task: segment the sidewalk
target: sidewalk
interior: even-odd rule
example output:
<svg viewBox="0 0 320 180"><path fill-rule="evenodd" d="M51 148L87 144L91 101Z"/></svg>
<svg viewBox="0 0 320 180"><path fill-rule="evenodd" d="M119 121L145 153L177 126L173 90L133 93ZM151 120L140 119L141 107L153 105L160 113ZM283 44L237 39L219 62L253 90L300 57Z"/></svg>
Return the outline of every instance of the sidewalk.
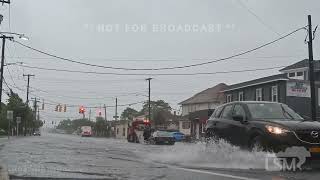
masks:
<svg viewBox="0 0 320 180"><path fill-rule="evenodd" d="M9 177L7 169L1 164L0 165L0 180L9 180ZM1 150L4 145L4 142L5 144L8 140L6 136L2 136L1 138L0 136L0 152Z"/></svg>

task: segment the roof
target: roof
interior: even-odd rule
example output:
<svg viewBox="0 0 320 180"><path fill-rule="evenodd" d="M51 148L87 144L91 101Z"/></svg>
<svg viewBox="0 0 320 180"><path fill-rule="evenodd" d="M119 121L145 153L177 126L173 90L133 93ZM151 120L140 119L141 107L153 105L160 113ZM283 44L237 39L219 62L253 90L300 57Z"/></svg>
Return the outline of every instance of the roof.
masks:
<svg viewBox="0 0 320 180"><path fill-rule="evenodd" d="M305 60L302 60L298 62L288 66L280 70L280 71L284 71L294 69L304 68L308 68L309 64L308 66L308 59L303 59ZM314 60L314 69L320 69L320 60Z"/></svg>
<svg viewBox="0 0 320 180"><path fill-rule="evenodd" d="M278 75L274 75L261 78L236 84L231 85L226 89L222 92L226 92L229 91L246 87L251 86L262 84L270 82L278 81L283 80L289 80L286 74L276 74Z"/></svg>
<svg viewBox="0 0 320 180"><path fill-rule="evenodd" d="M222 83L219 84L213 87L207 89L196 94L190 98L179 103L180 104L182 105L191 104L205 103L212 102L220 102L224 101L224 98L223 93L220 92L222 91L228 87L226 84Z"/></svg>

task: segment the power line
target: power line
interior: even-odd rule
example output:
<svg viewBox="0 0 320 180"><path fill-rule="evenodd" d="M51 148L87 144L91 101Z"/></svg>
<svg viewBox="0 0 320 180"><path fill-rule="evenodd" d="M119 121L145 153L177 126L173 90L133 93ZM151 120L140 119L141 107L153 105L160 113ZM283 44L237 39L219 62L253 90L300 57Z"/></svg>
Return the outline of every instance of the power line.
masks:
<svg viewBox="0 0 320 180"><path fill-rule="evenodd" d="M246 10L257 19L257 20L271 31L279 36L281 36L281 34L276 31L275 31L273 27L264 22L264 20L263 20L255 13L248 7L243 3L242 4L241 0L237 0L238 3Z"/></svg>
<svg viewBox="0 0 320 180"><path fill-rule="evenodd" d="M115 75L134 76L184 76L203 75L209 75L220 74L235 73L246 72L259 71L276 69L286 67L285 65L281 66L270 67L266 68L261 68L249 69L241 70L223 71L213 72L193 73L116 73L89 71L68 70L66 69L47 68L34 66L24 65L17 64L17 66L21 66L26 68L43 70L54 71L64 72L73 73L93 74L108 75Z"/></svg>
<svg viewBox="0 0 320 180"><path fill-rule="evenodd" d="M180 69L193 67L205 65L218 62L227 60L240 56L247 54L267 46L277 42L301 30L306 28L306 26L299 28L289 33L274 40L259 46L252 49L235 54L228 57L218 59L201 63L186 65L170 67L154 68L132 68L116 67L93 64L82 62L68 58L61 57L32 47L24 44L18 41L12 40L14 42L24 47L32 50L45 55L53 57L57 59L83 65L95 67L108 69L123 70L148 70L150 71L161 70Z"/></svg>
<svg viewBox="0 0 320 180"><path fill-rule="evenodd" d="M143 58L135 59L131 59L123 58L125 59L115 58L97 58L87 57L85 58L80 58L83 59L94 60L113 61L118 61L116 62L123 61L143 62L150 61L204 61L208 59L209 58L196 58L192 59L178 58L158 59L157 59L147 58L149 59ZM236 57L232 59L264 59L283 58L300 58L304 56L304 54L297 54L295 55L281 55L267 56L263 56L243 57ZM55 59L57 58L51 57L42 57L18 56L6 56L7 59L22 59L41 60L48 60Z"/></svg>

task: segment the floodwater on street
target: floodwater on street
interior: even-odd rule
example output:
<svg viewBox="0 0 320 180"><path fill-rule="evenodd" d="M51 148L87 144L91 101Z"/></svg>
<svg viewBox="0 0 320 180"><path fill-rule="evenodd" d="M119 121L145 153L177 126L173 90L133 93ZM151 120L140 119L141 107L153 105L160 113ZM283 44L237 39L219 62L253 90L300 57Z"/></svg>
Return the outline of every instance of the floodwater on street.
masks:
<svg viewBox="0 0 320 180"><path fill-rule="evenodd" d="M315 179L320 173L313 171L307 173L301 172L293 172L267 171L263 170L265 166L265 159L267 154L260 152L254 153L242 150L226 143L221 142L213 147L200 143L191 144L187 143L177 143L173 146L161 146L129 143L124 140L88 137L88 138L72 135L43 133L41 137L31 137L13 138L8 142L1 146L0 156L2 164L6 165L12 179L42 178L89 179L277 179L295 178L304 179Z"/></svg>

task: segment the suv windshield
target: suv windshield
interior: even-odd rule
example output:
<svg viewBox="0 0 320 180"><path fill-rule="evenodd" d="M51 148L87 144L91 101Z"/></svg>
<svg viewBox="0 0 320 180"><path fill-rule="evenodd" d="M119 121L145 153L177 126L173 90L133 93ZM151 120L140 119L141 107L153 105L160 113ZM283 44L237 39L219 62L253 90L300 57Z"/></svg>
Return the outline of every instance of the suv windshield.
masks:
<svg viewBox="0 0 320 180"><path fill-rule="evenodd" d="M248 106L249 110L251 114L252 118L257 119L286 119L299 120L303 120L303 118L301 117L291 109L288 106L275 103L249 103Z"/></svg>

